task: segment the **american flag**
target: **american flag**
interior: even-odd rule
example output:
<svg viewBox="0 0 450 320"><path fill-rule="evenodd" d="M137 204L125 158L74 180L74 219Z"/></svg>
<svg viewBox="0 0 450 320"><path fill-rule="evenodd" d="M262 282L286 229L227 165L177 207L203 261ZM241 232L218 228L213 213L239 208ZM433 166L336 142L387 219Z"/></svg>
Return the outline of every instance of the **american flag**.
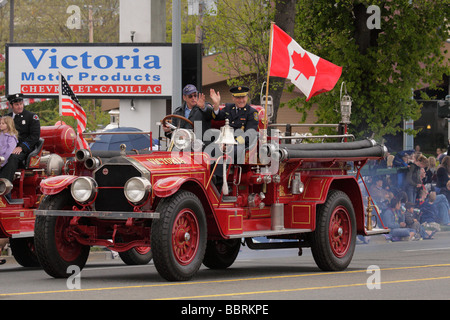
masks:
<svg viewBox="0 0 450 320"><path fill-rule="evenodd" d="M84 110L81 106L76 96L64 77L60 72L59 75L60 79L59 96L59 114L62 116L70 116L74 117L77 121L77 133L76 149L89 149L89 146L87 142L83 137L82 133L86 130L87 119L86 114Z"/></svg>

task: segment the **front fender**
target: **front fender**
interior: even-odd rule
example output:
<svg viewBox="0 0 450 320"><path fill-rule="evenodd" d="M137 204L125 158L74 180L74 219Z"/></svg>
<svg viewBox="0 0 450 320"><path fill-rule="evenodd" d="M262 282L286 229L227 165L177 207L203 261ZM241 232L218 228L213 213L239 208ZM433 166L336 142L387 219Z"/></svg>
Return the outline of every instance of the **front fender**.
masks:
<svg viewBox="0 0 450 320"><path fill-rule="evenodd" d="M60 192L64 189L72 184L74 180L78 178L78 176L70 175L60 175L58 176L50 177L41 181L40 186L42 193L46 195L52 195L56 194Z"/></svg>
<svg viewBox="0 0 450 320"><path fill-rule="evenodd" d="M186 182L190 178L183 176L177 176L175 177L169 177L161 179L160 179L154 183L153 187L153 191L154 195L161 198L170 196L177 192L182 184Z"/></svg>

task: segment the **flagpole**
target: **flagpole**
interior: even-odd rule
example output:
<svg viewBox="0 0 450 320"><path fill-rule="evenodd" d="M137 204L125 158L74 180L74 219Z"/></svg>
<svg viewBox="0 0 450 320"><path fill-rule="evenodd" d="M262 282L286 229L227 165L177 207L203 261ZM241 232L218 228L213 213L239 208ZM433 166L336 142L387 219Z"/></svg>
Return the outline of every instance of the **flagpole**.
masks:
<svg viewBox="0 0 450 320"><path fill-rule="evenodd" d="M268 110L268 103L269 85L270 71L271 65L272 51L273 31L274 22L272 20L271 24L270 33L269 48L268 67L267 73L266 88L265 110L264 119L264 128L267 135L268 122L268 118L267 114Z"/></svg>
<svg viewBox="0 0 450 320"><path fill-rule="evenodd" d="M59 90L59 107L59 111L60 123L62 124L62 92L62 87L61 82L62 84L61 78L62 80L62 76L61 72L58 71L59 77L59 86L58 84Z"/></svg>

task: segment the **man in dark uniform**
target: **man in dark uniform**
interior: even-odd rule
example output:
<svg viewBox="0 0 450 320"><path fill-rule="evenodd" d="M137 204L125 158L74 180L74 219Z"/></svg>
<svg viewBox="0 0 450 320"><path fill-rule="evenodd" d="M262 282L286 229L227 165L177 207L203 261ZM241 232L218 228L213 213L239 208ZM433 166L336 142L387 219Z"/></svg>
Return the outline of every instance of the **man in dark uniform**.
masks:
<svg viewBox="0 0 450 320"><path fill-rule="evenodd" d="M183 100L184 102L182 106L176 108L173 113L174 114L182 116L192 121L194 125L201 124L201 132L202 136L196 138L202 139L203 135L211 126L212 112L213 108L209 103L205 102L205 95L198 92L197 88L192 84L188 84L183 89ZM182 128L191 129L195 129L190 124L183 120L172 118L172 123L174 126ZM170 138L172 134L171 129L166 126L162 126L166 137ZM197 129L196 127L195 131L198 132Z"/></svg>
<svg viewBox="0 0 450 320"><path fill-rule="evenodd" d="M211 88L210 92L210 96L213 103L213 107L212 118L216 120L229 120L229 124L234 130L235 140L237 141L238 145L234 147L234 153L233 162L240 164L245 162L245 149L251 148L256 144L259 119L258 111L256 110L248 104L248 96L249 88L242 86L236 86L229 89L232 95L233 103L226 103L224 107L220 110L220 93ZM215 172L214 172L216 183L218 187L223 183L223 167L220 161Z"/></svg>
<svg viewBox="0 0 450 320"><path fill-rule="evenodd" d="M250 129L255 130L255 135L258 129L258 111L256 110L248 104L248 96L249 88L242 86L231 87L230 91L232 95L234 103L226 103L224 108L220 109L219 107L221 98L219 92L215 92L213 88L210 91L210 96L213 102L214 110L211 117L216 120L222 120L229 119L229 125L236 130L239 129L245 132ZM236 141L240 144L245 144L245 138L240 134L236 134Z"/></svg>
<svg viewBox="0 0 450 320"><path fill-rule="evenodd" d="M38 142L40 137L40 123L38 115L34 113L24 109L23 95L19 93L17 94L9 95L8 98L12 111L12 112L6 115L13 117L16 129L18 132L18 142L17 146L13 151L6 165L2 169L0 173L0 178L5 178L12 182L14 178L15 173L18 168L21 161L25 160L29 153L33 151L35 146Z"/></svg>

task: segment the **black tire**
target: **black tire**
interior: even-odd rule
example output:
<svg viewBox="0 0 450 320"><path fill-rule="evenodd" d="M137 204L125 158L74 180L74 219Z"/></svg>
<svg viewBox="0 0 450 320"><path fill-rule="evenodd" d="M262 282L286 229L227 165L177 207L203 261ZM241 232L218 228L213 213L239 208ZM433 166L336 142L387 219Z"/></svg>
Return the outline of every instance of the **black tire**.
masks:
<svg viewBox="0 0 450 320"><path fill-rule="evenodd" d="M72 237L68 233L64 232L68 226L72 217L52 216L37 216L35 226L35 245L38 258L41 265L44 269L46 273L55 278L68 278L73 273L67 273L67 268L72 265L78 266L81 270L85 266L89 253L90 247L85 245L80 244ZM59 210L72 208L75 203L67 189L58 194L45 197L41 203L39 209L44 210Z"/></svg>
<svg viewBox="0 0 450 320"><path fill-rule="evenodd" d="M24 267L41 267L39 262L35 251L34 238L11 238L10 243L12 254L17 262Z"/></svg>
<svg viewBox="0 0 450 320"><path fill-rule="evenodd" d="M143 265L147 264L152 260L153 256L151 249L145 250L147 248L143 247L138 247L140 248L133 248L127 251L123 252L119 252L119 255L123 262L128 265Z"/></svg>
<svg viewBox="0 0 450 320"><path fill-rule="evenodd" d="M196 274L202 263L206 248L207 232L207 227L205 213L202 204L196 195L188 191L182 190L169 197L161 200L156 210L162 216L152 222L151 240L154 264L160 275L167 280L172 281L185 281L190 279Z"/></svg>
<svg viewBox="0 0 450 320"><path fill-rule="evenodd" d="M232 265L236 259L240 249L241 243L240 239L233 239L229 240L211 240L207 242L207 245L204 259L203 264L207 267L211 269L225 269Z"/></svg>
<svg viewBox="0 0 450 320"><path fill-rule="evenodd" d="M356 242L356 222L354 209L351 201L347 195L343 192L338 190L330 190L325 203L318 209L316 224L316 229L311 236L311 248L314 259L319 268L324 271L340 271L345 270L352 260Z"/></svg>

